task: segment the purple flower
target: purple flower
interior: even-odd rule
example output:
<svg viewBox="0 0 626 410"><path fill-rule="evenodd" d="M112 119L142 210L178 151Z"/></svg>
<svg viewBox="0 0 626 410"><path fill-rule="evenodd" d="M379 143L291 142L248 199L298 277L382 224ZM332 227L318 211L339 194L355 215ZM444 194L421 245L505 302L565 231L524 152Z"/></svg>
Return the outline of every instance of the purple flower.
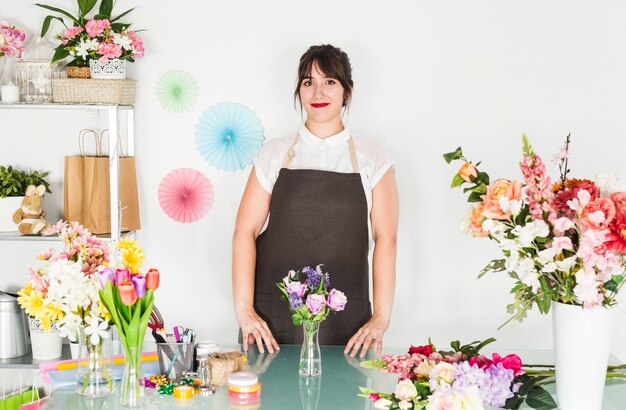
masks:
<svg viewBox="0 0 626 410"><path fill-rule="evenodd" d="M290 304L290 308L292 311L304 305L301 298L296 294L295 293L291 293L290 295L289 293L288 299Z"/></svg>
<svg viewBox="0 0 626 410"><path fill-rule="evenodd" d="M307 289L307 285L304 283L296 282L292 282L284 288L287 290L288 295L290 295L294 294L301 298L303 297Z"/></svg>
<svg viewBox="0 0 626 410"><path fill-rule="evenodd" d="M339 311L344 310L345 306L347 303L347 298L344 293L336 289L332 289L328 296L328 301L327 305L334 311Z"/></svg>
<svg viewBox="0 0 626 410"><path fill-rule="evenodd" d="M504 368L500 362L485 369L481 369L475 364L471 366L466 361L453 364L454 368L454 376L453 391L462 392L469 387L475 385L478 387L484 405L502 408L508 398L513 397L511 386L514 377L513 370Z"/></svg>
<svg viewBox="0 0 626 410"><path fill-rule="evenodd" d="M131 280L135 288L136 294L137 292L137 297L140 298L144 297L146 293L146 280L144 276L140 275L136 274L138 275L132 275Z"/></svg>
<svg viewBox="0 0 626 410"><path fill-rule="evenodd" d="M322 263L314 269L308 266L304 267L302 271L307 277L306 282L309 288L313 290L317 288L322 280L324 280L324 285L327 290L330 286L330 281L328 273L323 274L321 270Z"/></svg>
<svg viewBox="0 0 626 410"><path fill-rule="evenodd" d="M101 271L97 272L96 273L102 287L103 289L109 281L114 282L114 276L112 271L110 268L106 268Z"/></svg>
<svg viewBox="0 0 626 410"><path fill-rule="evenodd" d="M314 315L320 312L324 307L326 303L324 295L318 294L311 294L307 296L306 304L311 314Z"/></svg>
<svg viewBox="0 0 626 410"><path fill-rule="evenodd" d="M115 285L119 285L130 279L130 273L129 269L125 268L126 269L117 269L115 273Z"/></svg>

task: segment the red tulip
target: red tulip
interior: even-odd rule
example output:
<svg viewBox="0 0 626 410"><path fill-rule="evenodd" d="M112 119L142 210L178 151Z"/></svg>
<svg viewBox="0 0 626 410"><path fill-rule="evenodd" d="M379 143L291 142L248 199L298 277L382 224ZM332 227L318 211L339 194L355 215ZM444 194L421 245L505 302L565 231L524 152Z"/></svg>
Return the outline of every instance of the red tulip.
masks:
<svg viewBox="0 0 626 410"><path fill-rule="evenodd" d="M150 290L155 290L159 287L160 281L160 272L156 269L152 268L147 272L146 277L146 288Z"/></svg>
<svg viewBox="0 0 626 410"><path fill-rule="evenodd" d="M117 286L120 296L121 302L128 306L132 305L138 300L138 296L135 290L135 288L132 282L125 282L118 285Z"/></svg>

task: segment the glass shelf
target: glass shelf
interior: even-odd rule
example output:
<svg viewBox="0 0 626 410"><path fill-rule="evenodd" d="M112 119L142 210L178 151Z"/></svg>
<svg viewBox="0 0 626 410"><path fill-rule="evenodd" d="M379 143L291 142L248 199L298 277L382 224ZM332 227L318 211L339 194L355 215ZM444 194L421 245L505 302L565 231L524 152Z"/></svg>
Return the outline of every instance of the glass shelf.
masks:
<svg viewBox="0 0 626 410"><path fill-rule="evenodd" d="M18 232L0 232L0 241L8 241L41 242L57 242L61 240L57 235L47 236L40 236L36 235L30 236L26 235L22 235ZM136 231L130 231L126 232L122 232L121 238L130 237L134 237ZM111 234L100 234L94 236L106 239L111 239Z"/></svg>
<svg viewBox="0 0 626 410"><path fill-rule="evenodd" d="M12 103L0 102L0 109L49 109L72 110L107 110L113 107L115 107L120 110L132 110L134 106L130 105L104 104L70 104L58 103L36 104L20 102L21 103Z"/></svg>

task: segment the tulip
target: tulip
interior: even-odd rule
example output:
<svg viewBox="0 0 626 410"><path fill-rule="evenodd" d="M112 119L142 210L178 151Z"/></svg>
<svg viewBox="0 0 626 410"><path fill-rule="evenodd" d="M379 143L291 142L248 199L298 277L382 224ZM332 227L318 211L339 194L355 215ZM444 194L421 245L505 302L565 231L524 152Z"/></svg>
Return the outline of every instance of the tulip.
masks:
<svg viewBox="0 0 626 410"><path fill-rule="evenodd" d="M150 290L155 290L159 287L160 281L160 273L157 269L151 268L147 273L145 279L146 277L146 288Z"/></svg>
<svg viewBox="0 0 626 410"><path fill-rule="evenodd" d="M120 284L131 281L130 280L130 273L129 269L125 268L126 269L117 269L115 273L115 284L119 286Z"/></svg>
<svg viewBox="0 0 626 410"><path fill-rule="evenodd" d="M99 280L102 287L103 288L105 288L107 283L110 281L114 283L114 276L112 271L110 268L106 268L101 271L97 272L97 276Z"/></svg>
<svg viewBox="0 0 626 410"><path fill-rule="evenodd" d="M138 298L142 298L145 296L146 292L146 279L144 276L140 275L136 274L138 275L132 275L131 278L131 282L133 283Z"/></svg>
<svg viewBox="0 0 626 410"><path fill-rule="evenodd" d="M138 297L134 287L133 283L129 282L125 282L118 285L117 286L122 303L128 306L133 305L137 301Z"/></svg>

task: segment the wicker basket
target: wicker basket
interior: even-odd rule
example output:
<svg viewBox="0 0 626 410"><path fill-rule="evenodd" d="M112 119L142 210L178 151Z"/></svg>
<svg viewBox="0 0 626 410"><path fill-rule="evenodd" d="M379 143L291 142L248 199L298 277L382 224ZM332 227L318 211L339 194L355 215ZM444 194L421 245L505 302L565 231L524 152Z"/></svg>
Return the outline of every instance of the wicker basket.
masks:
<svg viewBox="0 0 626 410"><path fill-rule="evenodd" d="M68 79L52 79L53 102L58 103L102 104L112 104L131 105L135 103L136 87L136 80L130 79L119 80L101 79L81 79L72 78Z"/></svg>
<svg viewBox="0 0 626 410"><path fill-rule="evenodd" d="M68 78L90 78L91 74L90 67L65 66L67 75Z"/></svg>

